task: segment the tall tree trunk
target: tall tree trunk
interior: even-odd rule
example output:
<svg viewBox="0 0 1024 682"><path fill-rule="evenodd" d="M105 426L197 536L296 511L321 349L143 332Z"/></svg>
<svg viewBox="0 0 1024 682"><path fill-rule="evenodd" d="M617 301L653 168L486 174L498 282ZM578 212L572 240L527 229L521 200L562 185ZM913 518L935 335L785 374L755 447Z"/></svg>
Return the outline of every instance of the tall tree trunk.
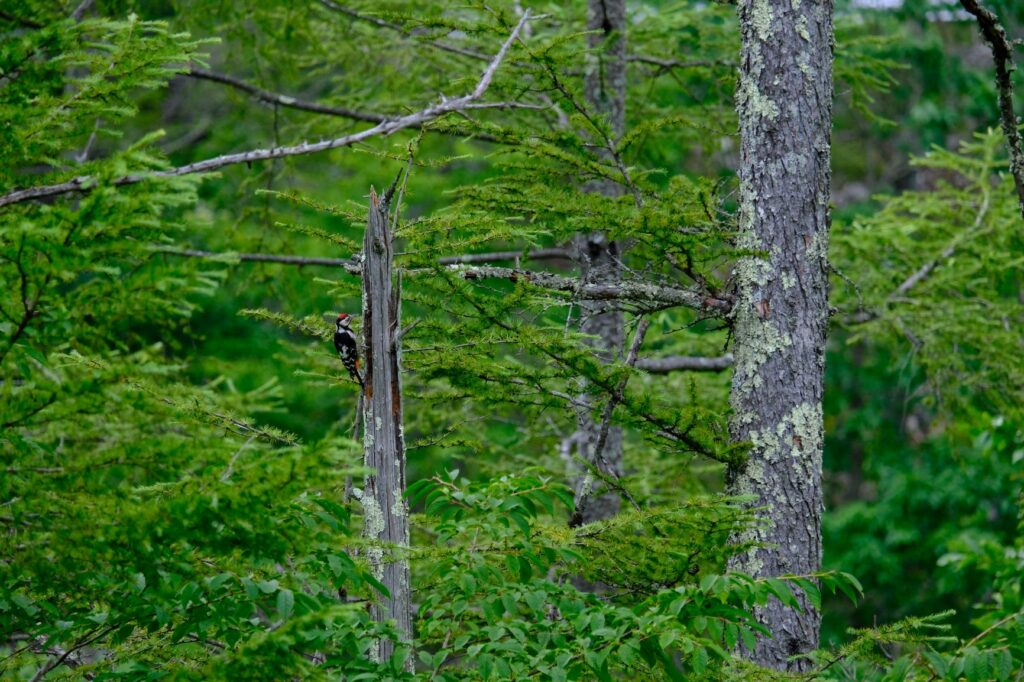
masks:
<svg viewBox="0 0 1024 682"><path fill-rule="evenodd" d="M741 539L769 544L734 558L730 567L757 576L810 573L820 569L822 493L821 487L823 370L828 308L827 294L833 29L831 0L739 0L742 58L737 99L741 134L739 246L759 253L740 260L734 273L739 290L734 316L735 366L731 394L733 439L752 443L748 464L729 472L730 492L756 497L755 506L765 508L768 525L745 533ZM803 613L784 607L775 599L756 614L774 635L760 640L749 656L756 663L777 669L804 670L809 664L804 660L788 661L789 657L817 648L821 616L802 597Z"/></svg>
<svg viewBox="0 0 1024 682"><path fill-rule="evenodd" d="M617 139L624 132L626 80L626 15L625 0L589 0L588 30L600 32L588 36L589 47L595 52L587 55L585 79L585 98L590 107L608 120ZM610 362L622 354L624 339L623 314L612 304L597 302L581 303L581 331L594 337L592 344L604 361ZM577 235L574 241L575 257L581 268L581 276L588 281L613 282L621 277L619 244L600 232ZM623 474L623 436L621 428L613 426L609 431L602 453L594 453L601 425L595 421L591 411L583 409L578 412L578 428L574 438L578 454L583 460L596 465L597 456L607 465L608 473L617 477ZM583 523L609 518L619 512L620 500L617 494L605 493L588 500L584 506L580 518ZM606 179L592 183L587 189L609 196L617 196L623 193L619 185ZM592 477L584 475L576 483L577 499L589 497L592 493L584 488L594 484ZM590 403L585 397L581 402Z"/></svg>
<svg viewBox="0 0 1024 682"><path fill-rule="evenodd" d="M408 509L405 497L405 454L400 367L400 290L392 283L393 263L391 230L388 221L388 199L380 198L371 189L371 201L363 253L363 324L365 353L364 402L364 463L369 471L360 498L364 515L364 537L395 548L395 556L385 556L384 547L370 548L368 556L377 578L391 595L372 607L372 617L379 622L394 618L401 640L412 641L409 562L400 552L409 545ZM393 641L382 638L370 654L379 661L388 661L394 649ZM411 669L411 655L406 664Z"/></svg>

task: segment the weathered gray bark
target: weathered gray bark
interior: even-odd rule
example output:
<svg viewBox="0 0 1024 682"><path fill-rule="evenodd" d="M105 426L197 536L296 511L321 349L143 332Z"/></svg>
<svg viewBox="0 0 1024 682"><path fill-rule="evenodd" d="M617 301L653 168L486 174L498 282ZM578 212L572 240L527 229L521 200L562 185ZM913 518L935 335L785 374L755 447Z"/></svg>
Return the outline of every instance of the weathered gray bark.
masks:
<svg viewBox="0 0 1024 682"><path fill-rule="evenodd" d="M607 119L616 137L621 136L624 130L626 79L626 12L624 0L589 0L588 30L601 32L588 36L589 47L595 52L589 54L585 77L585 97L588 105ZM580 331L593 336L592 345L605 362L610 362L622 354L624 339L623 314L614 305L592 301L585 301L580 303L581 317ZM577 235L574 241L576 260L580 263L582 279L587 282L614 283L621 279L619 244L611 240L602 232ZM601 429L589 410L583 409L577 412L577 432L572 436L577 454L585 461L595 463L595 450ZM617 479L623 474L623 436L621 428L613 426L608 430L599 467ZM620 508L620 498L615 492L595 496L583 506L582 523L588 523L614 516ZM590 189L608 196L616 196L622 193L621 187L610 181L594 182ZM581 498L582 486L591 484L591 476L583 475L576 482L576 498ZM590 404L585 396L581 401Z"/></svg>
<svg viewBox="0 0 1024 682"><path fill-rule="evenodd" d="M375 621L395 620L402 640L411 641L412 631L408 559L400 554L409 544L408 511L405 497L405 452L400 371L400 293L392 283L393 263L391 233L388 223L388 203L371 190L369 218L364 240L363 283L363 321L365 356L364 383L364 464L369 469L360 498L364 515L364 537L382 543L367 552L376 576L390 592L390 597L373 606L372 615ZM383 638L372 653L378 660L387 661L394 649L394 643ZM407 662L411 669L411 656Z"/></svg>
<svg viewBox="0 0 1024 682"><path fill-rule="evenodd" d="M739 261L734 275L739 289L734 315L735 365L731 396L734 415L731 425L732 438L752 443L748 464L730 471L730 492L755 496L754 506L765 507L768 525L745 533L741 539L771 544L736 557L730 567L757 576L810 573L820 569L822 492L821 487L823 369L827 318L827 251L828 247L833 34L831 0L739 0L742 58L737 99L741 134L740 198L740 246L761 253ZM820 615L803 600L804 613L798 613L774 600L756 614L774 635L759 641L755 650L747 653L756 663L778 669L804 670L809 663L788 658L817 648Z"/></svg>

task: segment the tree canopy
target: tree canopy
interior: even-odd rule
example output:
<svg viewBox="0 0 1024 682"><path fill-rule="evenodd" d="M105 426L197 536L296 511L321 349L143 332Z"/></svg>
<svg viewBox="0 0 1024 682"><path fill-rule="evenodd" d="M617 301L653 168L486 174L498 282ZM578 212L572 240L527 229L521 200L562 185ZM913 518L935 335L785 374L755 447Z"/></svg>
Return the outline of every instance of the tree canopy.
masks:
<svg viewBox="0 0 1024 682"><path fill-rule="evenodd" d="M1013 111L1022 111L1014 39L1024 36L1024 6L836 1L833 67L794 58L793 82L832 68L833 103L819 102L826 140L798 137L809 158L825 159L820 241L823 374L818 402L796 405L778 431L741 428L735 385L793 341L768 322L808 271L771 270L779 254L750 237L750 221L765 219L773 182L793 169L767 166L758 194L742 172L755 119L773 146L794 103L749 83L752 36L769 43L785 26L833 56L832 37L808 33L799 3L640 0L622 5L621 27L594 20L594 3L364 1L14 0L0 8L0 677L7 679L395 680L1012 680L1024 673L1024 246ZM393 352L403 490L384 511L409 518L406 541L384 542L370 483L387 467L364 458L382 428L373 393L351 378L330 343L340 311L353 315L360 340L375 293L361 276L373 266L368 210L393 247ZM823 564L804 571L761 572L743 557L793 549L768 541L772 506L732 484L767 447L814 462L824 504L790 524L818 535ZM750 655L779 634L763 614L773 607L821 615L820 642L790 652L783 670ZM403 598L384 583L382 566L405 566L409 625L380 615ZM793 375L765 387L770 403L798 383ZM775 302L750 293L763 278L778 283ZM614 343L589 322L614 314ZM832 30L832 2L807 2Z"/></svg>

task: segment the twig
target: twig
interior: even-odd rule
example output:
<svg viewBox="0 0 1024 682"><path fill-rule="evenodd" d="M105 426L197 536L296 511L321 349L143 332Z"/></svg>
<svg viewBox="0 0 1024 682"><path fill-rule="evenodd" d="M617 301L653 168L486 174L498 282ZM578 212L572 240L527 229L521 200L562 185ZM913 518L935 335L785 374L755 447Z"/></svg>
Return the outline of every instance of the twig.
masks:
<svg viewBox="0 0 1024 682"><path fill-rule="evenodd" d="M1010 158L1010 170L1014 180L1020 206L1022 218L1024 218L1024 152L1013 104L1013 86L1011 74L1014 69L1012 46L1008 40L1005 30L994 13L982 6L975 0L959 0L964 9L975 17L983 37L990 47L995 65L999 107L1003 131L1006 137Z"/></svg>
<svg viewBox="0 0 1024 682"><path fill-rule="evenodd" d="M619 479L619 474L610 468L604 457L604 452L611 425L611 421L614 410L623 399L625 390L630 376L628 372L620 382L606 404L602 416L602 421L597 441L594 448L593 462L601 472L615 479ZM588 471L577 493L572 516L569 523L570 528L579 527L582 523L585 510L591 496L592 474ZM642 319L639 324L625 362L626 366L631 367L636 363L638 352L649 326L648 319ZM639 504L624 488L620 488L635 509L640 512Z"/></svg>
<svg viewBox="0 0 1024 682"><path fill-rule="evenodd" d="M234 454L219 479L221 483L227 483L234 472L234 465L239 457L252 443L257 436L253 433L249 438Z"/></svg>
<svg viewBox="0 0 1024 682"><path fill-rule="evenodd" d="M197 79L220 83L250 94L259 101L267 103L318 114L380 124L394 117L383 114L356 110L312 102L272 92L245 82L232 76L195 67L183 75ZM497 137L483 133L473 133L474 139L492 142L499 141ZM506 103L509 107L526 108L540 108L539 105L521 105L513 103ZM444 134L449 134L463 137L464 132L456 130L439 130ZM423 123L408 126L413 129L423 129ZM478 104L468 108L480 108ZM485 108L498 108L490 105Z"/></svg>
<svg viewBox="0 0 1024 682"><path fill-rule="evenodd" d="M663 59L645 55L628 55L627 61L652 65L657 66L664 70L706 67L737 67L737 62L726 60L702 60L684 61L669 59Z"/></svg>
<svg viewBox="0 0 1024 682"><path fill-rule="evenodd" d="M73 20L77 22L81 20L94 3L94 0L83 0L70 15Z"/></svg>
<svg viewBox="0 0 1024 682"><path fill-rule="evenodd" d="M665 374L677 371L698 371L717 372L725 370L732 366L734 362L733 354L729 353L716 357L688 356L673 356L662 358L642 358L637 361L635 366L651 374Z"/></svg>
<svg viewBox="0 0 1024 682"><path fill-rule="evenodd" d="M488 104L476 102L488 89L497 70L531 14L526 12L489 64L472 92L461 97L445 100L408 115L383 121L372 127L356 133L320 142L253 150L220 156L166 170L146 173L133 173L114 180L112 184L117 187L139 183L153 178L167 178L214 171L227 166L308 154L349 146L376 137L385 137L401 130L422 125L448 114L470 108L508 108L513 103L501 102ZM80 176L62 183L33 187L10 192L0 197L0 207L26 201L76 192L89 192L95 188L98 181L94 176Z"/></svg>
<svg viewBox="0 0 1024 682"><path fill-rule="evenodd" d="M64 663L72 653L105 636L114 630L118 626L109 626L94 636L79 642L72 646L57 658L40 668L32 678L30 682L39 682L45 678L47 674Z"/></svg>
<svg viewBox="0 0 1024 682"><path fill-rule="evenodd" d="M443 257L438 259L439 264L445 265L483 263L504 260L515 260L521 258L532 260L562 259L567 260L572 260L572 252L568 249L557 247L553 248L544 248L527 251L504 251Z"/></svg>
<svg viewBox="0 0 1024 682"><path fill-rule="evenodd" d="M552 84L569 102L572 106L590 125L603 139L604 146L622 177L622 183L632 194L637 209L643 209L643 198L640 190L633 181L628 169L616 144L607 133L604 126L597 121L585 105L581 104L570 90L559 77L558 73L550 64L545 64L545 69ZM532 57L536 58L531 51L530 53Z"/></svg>
<svg viewBox="0 0 1024 682"><path fill-rule="evenodd" d="M315 113L373 123L381 123L391 118L383 114L353 110L348 108L332 106L303 100L289 96L271 92L232 76L196 67L182 75L197 79L220 83L250 94L256 99L263 102Z"/></svg>
<svg viewBox="0 0 1024 682"><path fill-rule="evenodd" d="M926 263L901 283L889 297L891 299L902 297L923 280L942 262L949 259L955 252L960 243L970 234L978 229L988 210L990 201L990 192L984 191L982 202L971 230L961 234L958 238L954 239L941 253L939 257Z"/></svg>
<svg viewBox="0 0 1024 682"><path fill-rule="evenodd" d="M977 236L979 228L990 206L991 192L984 188L982 201L972 227L954 238L948 246L935 258L925 263L903 281L888 297L887 301L896 301L900 299L928 277L942 262L951 258L961 244L970 236ZM848 322L854 324L860 324L872 321L880 317L880 312L873 310L865 310L849 317Z"/></svg>
<svg viewBox="0 0 1024 682"><path fill-rule="evenodd" d="M35 21L31 19L20 18L1 9L0 10L0 18L27 28L36 29L43 28L44 24Z"/></svg>
<svg viewBox="0 0 1024 682"><path fill-rule="evenodd" d="M394 31L405 37L415 37L411 31L400 25L372 16L361 13L331 0L319 0L322 5L331 10L361 21ZM427 44L444 51L482 61L486 61L491 58L485 54L439 41L428 41Z"/></svg>

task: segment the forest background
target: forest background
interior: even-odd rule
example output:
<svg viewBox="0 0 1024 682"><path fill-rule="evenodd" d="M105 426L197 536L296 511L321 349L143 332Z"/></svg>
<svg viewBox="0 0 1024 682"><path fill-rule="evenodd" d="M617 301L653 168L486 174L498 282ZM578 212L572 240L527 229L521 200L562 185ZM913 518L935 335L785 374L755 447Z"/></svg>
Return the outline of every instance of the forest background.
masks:
<svg viewBox="0 0 1024 682"><path fill-rule="evenodd" d="M0 7L0 194L92 177L83 190L0 206L0 454L0 674L5 679L1020 679L1024 673L1023 404L1021 222L1000 119L992 51L961 4L837 2L832 148L831 303L824 390L823 571L774 582L727 570L752 511L726 492L726 470L742 450L726 439L733 344L730 320L660 299L614 299L625 319L619 353L608 365L578 318L595 314L577 284L587 278L573 241L599 231L627 246L614 270L623 281L729 299L737 257L739 126L735 104L741 28L733 4L626 2L624 119L591 98L586 82L612 33L588 24L588 3L268 2L10 2ZM404 410L412 549L385 548L361 536L362 440L352 438L359 392L329 343L335 315L362 311L359 267L371 188L392 194L396 263L402 269ZM755 667L744 654L761 633L749 614L774 599L821 607L821 645L786 671ZM141 176L233 153L339 138L455 100L478 87L488 65L497 66L483 96L464 108L332 150L226 165L210 175ZM410 565L414 640L379 661L377 644L405 637L366 608L388 596L373 565L379 551ZM588 418L623 443L619 472L574 456L574 436ZM611 511L582 526L568 522L591 478ZM1011 0L987 2L1011 39L1024 36L1024 6ZM554 279L524 277L518 269L553 273Z"/></svg>

